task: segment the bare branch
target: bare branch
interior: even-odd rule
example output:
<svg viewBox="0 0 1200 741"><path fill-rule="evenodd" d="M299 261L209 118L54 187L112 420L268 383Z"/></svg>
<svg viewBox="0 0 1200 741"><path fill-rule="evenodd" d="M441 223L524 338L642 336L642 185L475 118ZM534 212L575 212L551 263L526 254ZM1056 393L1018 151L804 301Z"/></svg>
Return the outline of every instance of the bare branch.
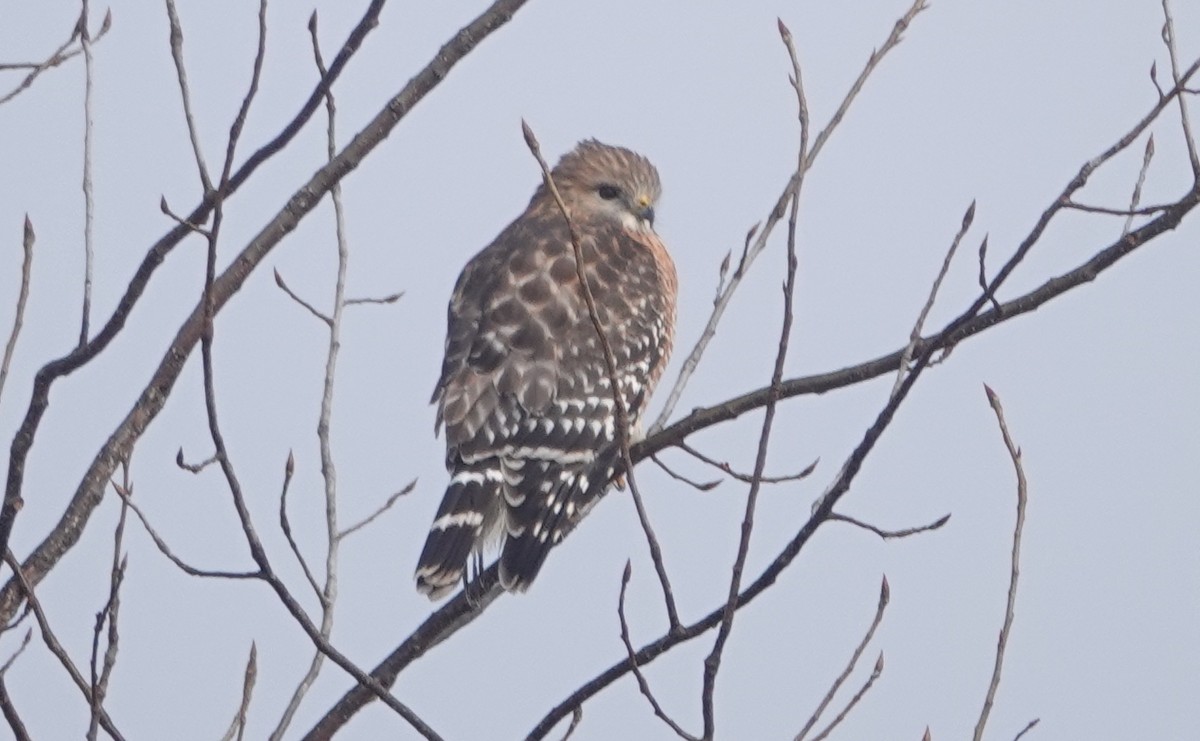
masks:
<svg viewBox="0 0 1200 741"><path fill-rule="evenodd" d="M1178 57L1177 40L1173 17L1168 0L1162 0L1164 18L1163 39L1167 48L1171 65L1172 79L1176 90L1183 88L1183 82ZM1196 141L1191 126L1186 101L1182 96L1176 96L1182 130L1190 161L1194 180L1200 180L1200 154L1198 154Z"/></svg>
<svg viewBox="0 0 1200 741"><path fill-rule="evenodd" d="M183 53L183 35L174 0L165 0L169 24L169 41L171 52L177 75L177 80L181 95L185 121L192 147L203 191L206 195L212 191L213 187L204 156L191 104L191 99ZM192 222L197 223L199 219Z"/></svg>
<svg viewBox="0 0 1200 741"><path fill-rule="evenodd" d="M618 603L618 614L620 625L621 638L629 657L631 670L637 682L642 695L647 699L651 706L655 715L671 728L678 737L692 741L698 741L697 737L690 734L686 731L664 711L654 695L645 677L638 667L634 654L634 649L630 639L630 633L625 614L625 603L626 591L631 575L631 563L627 560L622 577Z"/></svg>
<svg viewBox="0 0 1200 741"><path fill-rule="evenodd" d="M94 627L90 665L91 673L91 714L87 738L92 741L98 736L99 711L107 694L111 674L115 666L119 644L118 620L120 607L120 589L124 581L128 559L121 554L128 510L127 500L123 499L114 535L113 554L110 571L110 590L105 605L97 615ZM106 647L100 669L97 668L100 638L101 633L106 623L108 627ZM128 462L123 463L123 480L121 486L125 492L133 492L129 475Z"/></svg>
<svg viewBox="0 0 1200 741"><path fill-rule="evenodd" d="M132 501L130 493L114 482L114 489L123 502L134 512L160 552L178 568L185 573L192 576L211 578L242 579L252 579L261 578L261 574L257 572L239 572L204 570L191 566L175 555L165 541L151 525L138 506Z"/></svg>
<svg viewBox="0 0 1200 741"><path fill-rule="evenodd" d="M812 167L821 149L847 112L868 78L886 55L899 43L903 32L917 15L927 7L924 0L914 0L913 5L895 24L891 33L880 48L872 53L863 70L847 92L838 108L824 129L820 131L798 172L792 175L773 207L760 234L757 225L750 230L746 239L747 244L739 264L725 289L714 302L714 309L699 339L686 359L659 415L647 431L648 436L653 435L664 428L712 338L729 303L750 266L763 250L775 226L783 217L803 174ZM757 232L757 239L750 243Z"/></svg>
<svg viewBox="0 0 1200 741"><path fill-rule="evenodd" d="M176 453L175 462L178 467L194 474L198 474L206 468L216 462L217 458L215 454L204 460L199 463L193 464L187 463L181 446Z"/></svg>
<svg viewBox="0 0 1200 741"><path fill-rule="evenodd" d="M290 289L284 280L278 269L274 269L274 279L277 286L282 290L299 305L307 310L315 317L328 326L332 324L332 319L321 312Z"/></svg>
<svg viewBox="0 0 1200 741"><path fill-rule="evenodd" d="M973 222L976 205L974 199L964 214L959 230L955 235L942 263L940 270L932 285L926 302L921 310L910 334L910 340L903 353L895 382L891 393L896 393L903 380L917 343L920 341L925 321L934 304L941 285L950 267L953 258L959 245Z"/></svg>
<svg viewBox="0 0 1200 741"><path fill-rule="evenodd" d="M0 97L0 106L8 102L27 89L32 86L33 82L44 72L60 65L83 52L82 47L69 50L71 46L81 35L80 24L76 22L68 39L61 45L46 59L40 62L18 63L8 63L0 64L0 71L26 69L30 70L26 77L12 90ZM112 20L111 9L106 14L99 31L90 40L93 44L101 40L110 31Z"/></svg>
<svg viewBox="0 0 1200 741"><path fill-rule="evenodd" d="M89 0L82 0L79 24L79 39L84 58L85 77L83 159L82 187L85 207L84 228L84 241L85 255L84 278L79 346L85 345L88 338L90 321L94 257L94 195L92 177L93 145L93 59L90 34L88 28Z"/></svg>
<svg viewBox="0 0 1200 741"><path fill-rule="evenodd" d="M1153 134L1149 134L1144 151L1143 160L1130 201L1130 212L1125 221L1121 234L1123 236L1127 235L1131 229L1134 216L1133 210L1137 209L1139 204L1148 169L1155 152L1154 139Z"/></svg>
<svg viewBox="0 0 1200 741"><path fill-rule="evenodd" d="M2 394L6 379L10 370L12 358L15 351L16 342L23 324L24 315L29 293L34 244L36 238L31 220L26 213L24 224L23 235L23 258L20 274L20 284L14 317L13 327L5 347L3 358L0 362L0 397Z"/></svg>
<svg viewBox="0 0 1200 741"><path fill-rule="evenodd" d="M829 521L841 521L871 532L885 540L902 538L939 529L947 523L951 517L949 513L926 525L896 530L885 530L852 517L833 512L829 517Z"/></svg>
<svg viewBox="0 0 1200 741"><path fill-rule="evenodd" d="M353 525L348 527L337 534L337 538L340 540L348 536L370 524L387 511L402 497L412 492L417 482L417 479L413 479L400 490L390 495L384 503L371 514Z"/></svg>
<svg viewBox="0 0 1200 741"><path fill-rule="evenodd" d="M890 588L885 574L882 579L879 597L875 614L866 632L853 652L851 658L842 672L834 681L824 697L795 738L795 741L801 741L816 724L831 702L838 691L852 672L882 621L887 606L890 600ZM882 669L882 654L876 664L875 677ZM838 721L836 720L826 729L826 733L835 726Z"/></svg>
<svg viewBox="0 0 1200 741"><path fill-rule="evenodd" d="M394 303L405 295L404 290L384 297L366 297L347 299L344 302L345 305L385 305Z"/></svg>
<svg viewBox="0 0 1200 741"><path fill-rule="evenodd" d="M573 709L571 721L565 733L560 741L568 741L582 721L583 714L581 706Z"/></svg>
<svg viewBox="0 0 1200 741"><path fill-rule="evenodd" d="M724 649L731 634L753 529L758 495L761 488L771 433L773 427L778 397L773 395L767 402L758 443L756 458L745 506L737 553L732 569L725 606L713 647L704 661L701 698L704 740L711 741L715 736L715 687ZM791 198L787 230L786 277L783 289L783 314L777 351L769 387L776 390L783 378L794 315L793 305L798 265L796 241L797 221L808 153L810 124L801 68L790 31L780 18L776 24L792 64L792 83L797 97L799 132L797 169L793 177L796 183Z"/></svg>
<svg viewBox="0 0 1200 741"><path fill-rule="evenodd" d="M291 525L287 513L287 495L294 472L294 454L290 451L286 462L283 482L281 487L279 517L281 529L306 578L323 607L326 603L325 596L293 536Z"/></svg>
<svg viewBox="0 0 1200 741"><path fill-rule="evenodd" d="M1014 737L1014 741L1019 741L1023 737L1040 722L1040 718L1034 718Z"/></svg>
<svg viewBox="0 0 1200 741"><path fill-rule="evenodd" d="M237 711L229 727L223 737L221 741L231 741L235 736L240 741L244 738L249 706L257 675L257 651L256 644L252 642L246 667L244 671L242 697Z"/></svg>
<svg viewBox="0 0 1200 741"><path fill-rule="evenodd" d="M32 737L30 736L13 703L8 691L4 673L0 672L0 709L13 734L14 741L32 741Z"/></svg>
<svg viewBox="0 0 1200 741"><path fill-rule="evenodd" d="M80 673L52 630L42 606L33 591L32 585L27 581L21 568L10 550L5 552L4 559L14 571L14 577L23 589L26 601L33 612L44 642L51 652L65 669L90 706L93 704L89 685ZM112 738L118 741L123 741L123 737L112 722L105 710L101 707L94 710L99 714L99 723Z"/></svg>
<svg viewBox="0 0 1200 741"><path fill-rule="evenodd" d="M706 455L686 443L681 441L676 447L691 455L701 461L725 473L735 479L751 484L754 480L754 475L736 472L728 462L718 461ZM819 458L797 473L778 476L760 476L758 480L764 483L775 484L801 480L809 476L815 469L819 462Z"/></svg>
<svg viewBox="0 0 1200 741"><path fill-rule="evenodd" d="M304 183L235 258L214 285L213 298L222 307L277 244L315 207L324 193L386 138L393 128L481 42L507 23L527 0L497 0L470 23L459 30L332 161ZM163 407L188 357L198 342L203 325L204 305L199 305L184 322L130 412L106 440L85 473L59 522L27 558L27 578L35 584L75 545L100 500L118 461L125 457ZM86 345L44 365L35 376L27 413L13 438L3 503L0 507L0 552L6 547L20 506L26 460L49 402L50 390L56 380L90 362L109 345L122 329L153 276L170 252L194 229L180 224L159 239L148 251L108 321ZM319 104L324 91L339 76L368 33L376 26L384 0L372 0L329 68L329 72L298 113L275 138L258 149L230 177L220 196L226 200L268 159L282 150L296 135ZM21 601L20 585L11 578L0 591L0 623L9 620ZM203 223L216 206L215 194L209 193L186 219L189 224Z"/></svg>
<svg viewBox="0 0 1200 741"><path fill-rule="evenodd" d="M1011 573L1004 621L999 636L993 672L980 715L974 730L973 741L982 741L984 729L1000 683L1004 655L1014 619L1014 612L1019 574L1019 560L1021 540L1024 525L1027 500L1027 484L1020 451L1010 436L999 397L991 388L984 386L990 404L994 411L1007 450L1014 466L1017 478L1017 513L1011 555Z"/></svg>
<svg viewBox="0 0 1200 741"><path fill-rule="evenodd" d="M702 492L709 491L717 487L722 481L716 480L705 482L698 482L688 478L670 468L656 456L652 455L650 459L672 478L688 485Z"/></svg>
<svg viewBox="0 0 1200 741"><path fill-rule="evenodd" d="M871 674L863 685L850 700L842 711L831 721L829 725L814 737L811 741L824 741L832 732L849 714L857 705L871 688L881 675L884 667L883 654L880 652Z"/></svg>
<svg viewBox="0 0 1200 741"><path fill-rule="evenodd" d="M576 273L593 327L599 339L611 388L617 420L617 440L620 445L625 477L627 476L632 497L662 589L669 623L672 630L676 629L680 623L674 597L659 544L653 530L636 483L630 451L630 430L628 413L622 395L613 352L598 315L595 302L585 268L582 243L578 230L553 180L550 168L540 153L540 146L531 128L522 119L522 130L528 147L542 169L544 181L557 204L567 224L574 253Z"/></svg>

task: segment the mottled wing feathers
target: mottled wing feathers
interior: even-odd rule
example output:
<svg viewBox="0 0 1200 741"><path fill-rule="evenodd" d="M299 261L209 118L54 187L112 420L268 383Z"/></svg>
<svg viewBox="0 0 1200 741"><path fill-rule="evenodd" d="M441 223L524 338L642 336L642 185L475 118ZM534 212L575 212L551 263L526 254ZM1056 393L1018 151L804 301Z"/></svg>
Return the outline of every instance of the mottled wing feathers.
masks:
<svg viewBox="0 0 1200 741"><path fill-rule="evenodd" d="M523 590L535 576L548 553L606 489L619 455L611 383L599 342L580 289L567 223L553 201L536 195L528 210L471 260L460 277L450 301L445 361L433 398L445 430L450 481L417 566L417 587L435 599L458 586L469 554L496 540L504 541L499 566L504 587ZM669 355L674 315L675 273L665 249L651 230L630 230L618 219L580 209L572 215L583 238L584 265L601 324L614 356L620 388L632 424L636 423Z"/></svg>

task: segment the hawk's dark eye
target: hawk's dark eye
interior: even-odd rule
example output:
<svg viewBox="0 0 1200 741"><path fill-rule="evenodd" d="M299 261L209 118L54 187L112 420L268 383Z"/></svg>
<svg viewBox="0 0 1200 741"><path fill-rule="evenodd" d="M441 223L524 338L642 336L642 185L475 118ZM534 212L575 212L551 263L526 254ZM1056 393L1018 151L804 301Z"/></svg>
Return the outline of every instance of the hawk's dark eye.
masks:
<svg viewBox="0 0 1200 741"><path fill-rule="evenodd" d="M607 184L598 186L598 193L602 199L611 200L618 198L620 195L620 189L615 186Z"/></svg>

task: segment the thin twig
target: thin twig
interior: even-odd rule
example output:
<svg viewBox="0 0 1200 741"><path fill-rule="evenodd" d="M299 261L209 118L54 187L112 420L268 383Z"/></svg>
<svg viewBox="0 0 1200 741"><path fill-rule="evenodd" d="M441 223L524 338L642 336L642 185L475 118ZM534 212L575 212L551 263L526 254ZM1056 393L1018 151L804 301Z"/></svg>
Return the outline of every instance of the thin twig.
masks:
<svg viewBox="0 0 1200 741"><path fill-rule="evenodd" d="M331 444L331 424L337 361L339 352L349 254L340 184L334 184L329 192L334 207L337 262L332 312L327 323L329 335L325 370L317 429L325 503L326 549L324 588L317 591L322 609L319 635L327 641L332 633L338 589L338 558L341 541L338 528L336 467ZM281 739L304 698L317 678L324 663L324 653L315 649L308 669L295 688L281 717L270 737L271 741ZM325 96L327 122L326 129L327 160L332 161L336 156L336 105L332 90L327 90ZM308 24L315 67L319 76L324 77L327 72L320 48L317 13L314 9ZM315 590L318 584L309 576ZM277 283L283 281L276 272Z"/></svg>
<svg viewBox="0 0 1200 741"><path fill-rule="evenodd" d="M871 674L861 688L855 693L840 713L820 732L811 741L824 741L832 732L849 714L857 705L871 688L881 675L884 668L883 654L880 652Z"/></svg>
<svg viewBox="0 0 1200 741"><path fill-rule="evenodd" d="M405 295L404 290L384 297L364 297L348 299L344 300L344 305L385 305L394 303Z"/></svg>
<svg viewBox="0 0 1200 741"><path fill-rule="evenodd" d="M287 512L287 496L294 471L294 454L290 450L285 466L284 478L281 488L279 513L280 527L306 578L322 606L326 603L322 588L318 583L294 538Z"/></svg>
<svg viewBox="0 0 1200 741"><path fill-rule="evenodd" d="M0 672L0 709L13 734L14 741L32 741L32 738L17 711L8 691L4 673Z"/></svg>
<svg viewBox="0 0 1200 741"><path fill-rule="evenodd" d="M733 469L728 462L717 461L684 442L680 442L676 447L693 456L702 462L714 467L735 479L750 484L754 479L752 474L741 473ZM775 484L801 480L809 476L815 469L819 462L819 458L797 473L777 476L771 476L763 475L758 478L763 483Z"/></svg>
<svg viewBox="0 0 1200 741"><path fill-rule="evenodd" d="M32 629L28 628L25 635L17 648L13 653L0 667L0 678L10 669L17 659L24 651L30 642L32 634Z"/></svg>
<svg viewBox="0 0 1200 741"><path fill-rule="evenodd" d="M833 116L817 136L799 171L793 174L775 203L761 230L755 225L746 236L747 244L739 264L722 293L714 300L714 308L698 340L686 359L659 415L646 431L649 437L664 428L713 337L729 303L753 262L763 250L775 226L783 217L804 172L811 169L824 144L836 129L867 80L885 56L900 42L903 32L917 15L927 7L924 0L914 0L913 5L894 25L892 31L879 49L872 52L865 66L847 92ZM757 238L750 244L757 231Z"/></svg>
<svg viewBox="0 0 1200 741"><path fill-rule="evenodd" d="M999 636L992 676L973 736L974 741L982 741L984 729L1000 683L1004 655L1013 623L1019 574L1019 561L1021 540L1025 519L1027 500L1027 483L1021 457L1021 452L1011 438L999 397L991 388L985 385L985 390L990 404L995 413L1005 446L1013 463L1017 478L1017 513L1011 555L1011 572L1004 621Z"/></svg>
<svg viewBox="0 0 1200 741"><path fill-rule="evenodd" d="M0 397L2 394L6 379L8 375L18 336L22 327L24 315L29 293L34 244L36 238L31 220L27 213L24 220L23 237L23 258L20 273L20 284L12 330L6 343L3 358L0 362Z"/></svg>
<svg viewBox="0 0 1200 741"><path fill-rule="evenodd" d="M1130 201L1130 212L1125 220L1121 235L1125 236L1131 231L1134 215L1133 211L1138 207L1149 167L1155 152L1154 137L1150 133L1144 150L1143 159Z"/></svg>
<svg viewBox="0 0 1200 741"><path fill-rule="evenodd" d="M715 687L724 649L731 634L746 561L748 556L758 497L762 484L778 398L773 395L766 404L752 477L747 495L737 552L731 572L724 611L711 651L704 660L701 698L704 740L711 741L715 736ZM798 110L799 140L795 188L792 193L787 226L786 277L783 289L783 313L777 351L772 372L770 388L777 389L783 377L794 317L794 298L798 263L796 239L800 198L805 178L804 164L808 157L810 123L801 68L790 31L780 18L777 28L792 64L791 82L796 94Z"/></svg>
<svg viewBox="0 0 1200 741"><path fill-rule="evenodd" d="M83 109L84 117L82 190L84 198L84 279L79 346L86 345L89 333L94 263L94 195L92 175L93 153L93 86L93 59L90 32L88 28L89 10L89 0L82 0L79 24L79 39L84 58L85 81Z"/></svg>
<svg viewBox="0 0 1200 741"><path fill-rule="evenodd" d="M572 713L571 721L566 731L560 740L561 741L568 741L575 731L581 722L583 717L582 707L576 707Z"/></svg>
<svg viewBox="0 0 1200 741"><path fill-rule="evenodd" d="M1200 203L1200 186L1184 195L1176 204L1123 239L1105 246L1076 267L1050 279L1042 285L980 314L970 310L923 340L918 349L917 366L923 367L925 354L956 343L1039 308L1067 292L1087 284L1138 249L1176 228ZM894 372L904 347L889 354L835 371L789 379L779 388L760 388L692 413L632 447L631 453L637 461L673 446L690 435L764 406L770 397L786 398L823 393ZM481 586L472 601L461 594L446 602L375 666L370 675L389 687L406 667L477 618L503 591L498 582L498 570L493 564L475 582ZM787 569L825 519L833 503L825 502L739 597L739 609L760 596ZM584 683L546 713L530 733L530 738L542 739L579 706L630 671L625 657ZM371 690L353 686L321 717L305 737L306 741L327 741L375 697ZM1085 164L1063 192L1069 194L1083 185L1089 174L1137 138L1163 111L1181 88L1170 91L1110 148ZM717 608L683 629L683 633L667 633L637 651L637 662L641 667L673 648L706 633L720 622L724 608ZM831 489L833 493L846 491L863 459L890 423L899 404L891 399L847 461ZM1022 243L1025 253L1039 239L1045 224L1040 219ZM1182 76L1186 81L1200 69L1200 60L1196 60ZM991 301L995 286L981 288L983 304ZM1060 209L1061 195L1047 210L1046 220Z"/></svg>
<svg viewBox="0 0 1200 741"><path fill-rule="evenodd" d="M177 451L175 462L178 467L196 475L209 466L215 463L217 459L215 454L204 460L199 463L193 464L187 463L182 446Z"/></svg>
<svg viewBox="0 0 1200 741"><path fill-rule="evenodd" d="M21 568L10 550L4 553L4 559L14 571L14 575L24 592L26 601L32 610L39 627L43 640L47 647L65 669L90 706L92 702L90 687L53 632L43 608L35 594L32 585L27 581ZM101 707L96 710L99 715L100 724L113 739L120 741L124 738L116 728L106 711Z"/></svg>
<svg viewBox="0 0 1200 741"><path fill-rule="evenodd" d="M257 653L256 642L252 643L243 677L243 688L239 707L229 727L223 736L221 741L232 741L236 734L237 741L242 741L244 737L250 701L257 677Z"/></svg>
<svg viewBox="0 0 1200 741"><path fill-rule="evenodd" d="M250 579L261 578L261 574L257 572L241 572L219 571L200 569L192 566L175 555L166 542L151 525L143 512L132 500L130 494L114 481L113 483L114 490L126 505L132 510L154 542L159 551L178 568L188 575L207 578Z"/></svg>
<svg viewBox="0 0 1200 741"><path fill-rule="evenodd" d="M896 392L902 382L916 345L920 341L925 321L933 307L939 290L952 262L954 256L962 240L973 222L976 205L974 199L963 216L959 230L955 235L945 256L939 272L932 285L927 300L921 310L910 334L910 340L903 353L895 382L893 386L892 393Z"/></svg>
<svg viewBox="0 0 1200 741"><path fill-rule="evenodd" d="M387 511L402 497L412 492L418 480L414 479L400 490L390 495L386 501L372 513L355 524L350 526L338 533L337 538L341 540L370 524Z"/></svg>
<svg viewBox="0 0 1200 741"><path fill-rule="evenodd" d="M1177 40L1173 17L1169 4L1169 0L1162 0L1164 18L1163 39L1167 48L1171 65L1172 77L1176 89L1182 88L1182 79L1178 57ZM1179 108L1181 126L1188 153L1194 180L1200 180L1200 156L1190 122L1187 104L1183 96L1177 96L1177 104Z"/></svg>
<svg viewBox="0 0 1200 741"><path fill-rule="evenodd" d="M574 253L576 273L592 325L599 339L616 411L617 442L620 448L624 469L641 526L646 537L653 563L661 585L670 629L675 630L681 625L673 593L666 570L660 546L653 530L635 479L630 449L630 429L628 413L622 394L612 348L601 324L585 267L582 243L578 230L554 182L550 168L541 154L539 144L531 127L522 119L522 131L528 147L542 169L543 179L559 208L567 224Z"/></svg>
<svg viewBox="0 0 1200 741"><path fill-rule="evenodd" d="M8 102L30 87L39 76L46 71L57 66L82 53L82 49L78 48L68 51L73 42L79 37L80 29L78 22L72 27L71 36L46 59L40 62L0 64L0 71L24 69L30 70L24 79L12 90L0 97L0 106ZM100 41L107 33L111 27L112 18L110 9L106 14L99 31L91 40L92 44Z"/></svg>
<svg viewBox="0 0 1200 741"><path fill-rule="evenodd" d="M1040 718L1034 718L1014 737L1014 741L1019 741L1023 737L1040 722Z"/></svg>
<svg viewBox="0 0 1200 741"><path fill-rule="evenodd" d="M282 290L299 305L307 310L315 317L327 326L331 325L333 320L298 295L287 285L279 271L275 268L274 273L274 279L277 286Z"/></svg>
<svg viewBox="0 0 1200 741"><path fill-rule="evenodd" d="M851 674L882 621L887 607L890 601L890 588L885 574L882 580L877 606L874 616L867 630L852 654L845 668L834 681L814 712L796 736L794 741L801 741L816 724L830 704L838 691ZM877 672L881 669L880 662L877 662Z"/></svg>
<svg viewBox="0 0 1200 741"><path fill-rule="evenodd" d="M205 160L192 108L185 63L183 57L183 35L174 0L165 0L169 24L169 44L177 75L177 80L181 95L185 121L193 151L195 161L204 193L208 194L214 189Z"/></svg>
<svg viewBox="0 0 1200 741"><path fill-rule="evenodd" d="M620 587L618 605L618 614L620 625L621 639L626 649L630 662L630 668L638 684L640 692L650 704L655 715L671 728L679 737L691 741L699 741L697 737L687 732L663 710L653 693L646 678L637 665L625 612L625 603L626 591L631 575L631 563L627 560L623 573Z"/></svg>
<svg viewBox="0 0 1200 741"><path fill-rule="evenodd" d="M655 455L651 455L650 459L672 478L688 485L697 490L702 492L709 491L720 485L721 480L714 480L706 482L697 482L677 472L668 466Z"/></svg>
<svg viewBox="0 0 1200 741"><path fill-rule="evenodd" d="M899 530L885 530L873 525L843 514L832 512L828 519L832 521L842 521L873 533L885 540L902 538L939 529L947 523L951 517L949 513L928 524Z"/></svg>
<svg viewBox="0 0 1200 741"><path fill-rule="evenodd" d="M98 732L99 711L108 692L109 681L116 661L119 644L118 622L120 607L120 589L124 581L127 565L127 557L122 556L123 538L127 520L128 500L122 499L119 518L114 533L113 557L111 562L109 595L101 611L97 613L94 628L90 663L92 695L91 714L87 738L94 741ZM106 646L101 667L97 669L100 636L106 623L108 628ZM132 485L129 475L128 460L123 465L123 478L121 486L126 492L132 492Z"/></svg>
<svg viewBox="0 0 1200 741"><path fill-rule="evenodd" d="M218 305L224 306L275 247L315 208L330 186L357 166L472 50L506 24L528 0L497 0L448 39L427 64L399 90L332 162L316 171L231 261L214 288ZM128 453L162 409L200 337L204 307L198 305L183 323L127 416L113 429L87 469L58 523L26 559L27 578L36 584L77 543L97 506L118 461ZM50 401L50 392L57 380L93 361L123 329L160 265L194 229L179 223L149 248L106 322L89 343L45 364L35 375L28 408L11 444L3 503L0 507L0 553L6 548L19 510L27 458ZM372 29L376 28L385 0L371 0L321 81L298 112L273 139L260 147L231 175L220 196L225 200L247 181L263 163L280 152L295 138L322 100L323 91L337 80ZM14 616L23 594L14 578L0 588L0 623ZM209 193L186 218L188 224L204 223L216 204L215 194Z"/></svg>
<svg viewBox="0 0 1200 741"><path fill-rule="evenodd" d="M1063 204L1064 208L1089 213L1129 217L1147 215L1155 215L1169 209L1173 204L1162 204L1132 208L1117 208L1089 205L1072 200Z"/></svg>

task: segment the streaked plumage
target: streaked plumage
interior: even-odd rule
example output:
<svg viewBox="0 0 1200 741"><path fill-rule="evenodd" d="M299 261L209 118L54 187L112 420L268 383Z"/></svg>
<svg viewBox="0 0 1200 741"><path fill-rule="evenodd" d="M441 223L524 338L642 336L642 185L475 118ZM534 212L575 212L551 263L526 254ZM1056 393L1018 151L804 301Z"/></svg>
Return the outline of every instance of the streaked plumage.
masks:
<svg viewBox="0 0 1200 741"><path fill-rule="evenodd" d="M417 588L434 600L450 592L462 580L467 558L491 542L502 541L499 576L506 589L523 591L536 576L550 548L570 530L606 490L620 454L610 379L579 283L566 220L543 183L537 190L525 211L463 268L450 301L444 364L432 401L438 405L437 424L445 426L449 483L417 565ZM585 269L603 330L615 357L620 390L634 430L666 363L672 346L677 280L672 260L651 226L660 189L657 171L644 156L588 139L562 158L551 173L581 236Z"/></svg>

